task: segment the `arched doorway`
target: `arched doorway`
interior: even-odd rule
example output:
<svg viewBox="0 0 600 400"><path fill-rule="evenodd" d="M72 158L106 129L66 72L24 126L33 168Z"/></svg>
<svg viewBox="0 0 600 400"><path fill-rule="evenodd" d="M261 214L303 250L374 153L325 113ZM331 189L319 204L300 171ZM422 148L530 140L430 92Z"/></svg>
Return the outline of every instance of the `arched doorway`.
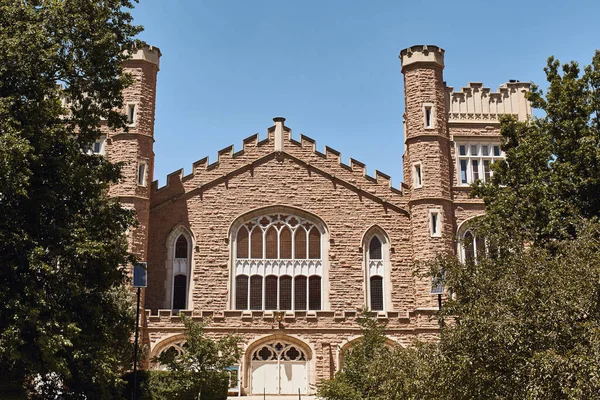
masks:
<svg viewBox="0 0 600 400"><path fill-rule="evenodd" d="M308 355L306 351L296 344L282 339L276 339L263 343L254 349L250 357L250 367L251 393L256 394L298 394L298 390L302 394L307 394L308 388Z"/></svg>

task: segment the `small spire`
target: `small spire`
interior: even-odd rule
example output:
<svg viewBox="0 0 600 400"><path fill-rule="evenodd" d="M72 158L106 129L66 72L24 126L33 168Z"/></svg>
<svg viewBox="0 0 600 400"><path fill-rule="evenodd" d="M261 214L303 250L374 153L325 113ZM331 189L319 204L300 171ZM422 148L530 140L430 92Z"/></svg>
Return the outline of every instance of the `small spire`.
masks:
<svg viewBox="0 0 600 400"><path fill-rule="evenodd" d="M284 135L283 130L285 119L284 117L274 117L273 120L275 124L275 131L274 135L275 147L275 151L283 151L284 143Z"/></svg>

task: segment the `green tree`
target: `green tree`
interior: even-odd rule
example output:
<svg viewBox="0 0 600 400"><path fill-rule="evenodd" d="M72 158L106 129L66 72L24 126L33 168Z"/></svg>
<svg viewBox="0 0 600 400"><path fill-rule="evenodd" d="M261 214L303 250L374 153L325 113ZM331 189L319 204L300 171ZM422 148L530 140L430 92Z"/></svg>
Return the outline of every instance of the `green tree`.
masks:
<svg viewBox="0 0 600 400"><path fill-rule="evenodd" d="M0 5L0 305L0 362L3 380L16 382L19 387L36 386L45 399L58 392L65 398L115 398L119 376L130 361L130 337L134 322L128 294L122 286L127 276L122 266L129 262L125 232L133 222L133 215L107 196L107 187L119 179L120 167L84 151L100 136L102 124L112 129L125 128L125 117L116 111L122 107L122 90L130 81L122 72L122 63L138 43L133 37L142 29L132 25L128 10L133 4L127 0L1 0Z"/></svg>
<svg viewBox="0 0 600 400"><path fill-rule="evenodd" d="M462 263L449 256L434 263L432 274L438 276L444 273L446 288L454 295L445 302L441 317L448 321L439 341L440 372L430 384L437 385L438 398L455 399L491 398L516 399L593 399L600 393L600 230L600 127L599 123L600 85L600 52L596 52L591 65L585 67L583 75L575 62L564 65L560 74L558 61L550 57L546 70L549 86L545 96L535 85L529 98L533 106L541 110L544 116L521 123L510 117L502 119L502 145L507 160L493 164L494 176L490 183L475 183L473 195L485 199L486 215L473 224L478 233L486 238L487 252L478 256L477 262Z"/></svg>
<svg viewBox="0 0 600 400"><path fill-rule="evenodd" d="M361 339L350 347L343 350L342 355L343 362L342 369L331 379L323 381L318 385L317 395L326 400L386 400L423 399L431 391L427 384L431 373L430 368L435 365L430 361L435 360L436 349L434 345L416 342L410 347L406 348L396 344L392 345L388 344L385 334L385 325L374 318L367 311L363 311L357 320L361 328Z"/></svg>
<svg viewBox="0 0 600 400"><path fill-rule="evenodd" d="M238 363L241 356L240 337L235 334L228 334L218 339L212 339L206 336L205 331L208 321L196 322L180 313L185 329L186 343L182 354L166 351L162 353L154 360L167 368L168 374L158 374L151 378L145 392L145 396L149 399L183 399L224 400L227 396L227 390L229 386L229 375L227 368Z"/></svg>

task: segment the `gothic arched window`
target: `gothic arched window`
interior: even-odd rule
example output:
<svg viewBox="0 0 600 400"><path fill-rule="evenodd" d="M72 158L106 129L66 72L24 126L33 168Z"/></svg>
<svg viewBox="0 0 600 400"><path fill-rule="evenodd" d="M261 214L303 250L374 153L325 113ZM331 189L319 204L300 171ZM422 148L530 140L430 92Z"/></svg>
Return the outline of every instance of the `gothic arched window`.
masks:
<svg viewBox="0 0 600 400"><path fill-rule="evenodd" d="M168 308L175 310L181 310L188 309L191 267L191 251L192 243L191 236L186 228L180 227L173 232L169 237L168 243L169 249L169 271L166 302Z"/></svg>
<svg viewBox="0 0 600 400"><path fill-rule="evenodd" d="M313 222L294 215L279 213L260 215L249 220L238 228L235 235L234 280L234 308L240 310L322 310L322 281L323 265L322 244L323 230Z"/></svg>
<svg viewBox="0 0 600 400"><path fill-rule="evenodd" d="M372 311L386 311L386 304L390 303L389 273L389 269L388 265L389 261L388 255L389 241L380 229L376 229L370 234L366 234L364 246L365 247L366 283L366 299L367 307Z"/></svg>
<svg viewBox="0 0 600 400"><path fill-rule="evenodd" d="M478 233L473 223L466 223L459 229L457 237L458 239L458 252L460 260L465 263L470 262L475 263L485 255L486 251L486 242L484 237Z"/></svg>

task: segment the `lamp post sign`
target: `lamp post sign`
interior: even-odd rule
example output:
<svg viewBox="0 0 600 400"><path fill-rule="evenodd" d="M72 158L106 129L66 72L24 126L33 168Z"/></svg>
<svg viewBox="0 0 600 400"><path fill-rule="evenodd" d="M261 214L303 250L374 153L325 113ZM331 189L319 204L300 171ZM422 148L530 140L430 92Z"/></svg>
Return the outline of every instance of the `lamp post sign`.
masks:
<svg viewBox="0 0 600 400"><path fill-rule="evenodd" d="M142 262L134 265L133 270L133 285L137 290L136 322L134 349L133 383L132 400L136 400L137 384L138 339L139 337L139 312L141 292L141 288L147 288L147 263Z"/></svg>

